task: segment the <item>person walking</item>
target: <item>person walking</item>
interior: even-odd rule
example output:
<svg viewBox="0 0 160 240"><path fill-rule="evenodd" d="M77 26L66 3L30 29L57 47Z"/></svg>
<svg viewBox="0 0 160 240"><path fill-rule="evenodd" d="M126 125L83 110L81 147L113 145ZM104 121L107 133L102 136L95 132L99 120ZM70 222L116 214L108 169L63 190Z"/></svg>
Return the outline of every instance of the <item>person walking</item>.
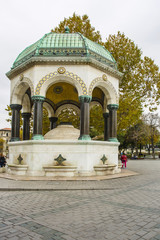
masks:
<svg viewBox="0 0 160 240"><path fill-rule="evenodd" d="M124 164L126 169L126 167L127 157L124 152L123 152L121 156L122 168L123 168Z"/></svg>

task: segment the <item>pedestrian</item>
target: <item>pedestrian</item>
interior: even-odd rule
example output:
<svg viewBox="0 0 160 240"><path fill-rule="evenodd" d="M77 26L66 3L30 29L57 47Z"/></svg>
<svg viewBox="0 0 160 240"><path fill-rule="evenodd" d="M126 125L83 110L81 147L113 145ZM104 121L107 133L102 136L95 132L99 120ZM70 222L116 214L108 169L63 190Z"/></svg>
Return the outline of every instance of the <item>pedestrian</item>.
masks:
<svg viewBox="0 0 160 240"><path fill-rule="evenodd" d="M123 152L121 156L122 168L123 168L124 164L126 169L126 167L127 157L124 152Z"/></svg>
<svg viewBox="0 0 160 240"><path fill-rule="evenodd" d="M3 155L2 153L0 156L0 167L5 167L6 165L6 160L4 156Z"/></svg>

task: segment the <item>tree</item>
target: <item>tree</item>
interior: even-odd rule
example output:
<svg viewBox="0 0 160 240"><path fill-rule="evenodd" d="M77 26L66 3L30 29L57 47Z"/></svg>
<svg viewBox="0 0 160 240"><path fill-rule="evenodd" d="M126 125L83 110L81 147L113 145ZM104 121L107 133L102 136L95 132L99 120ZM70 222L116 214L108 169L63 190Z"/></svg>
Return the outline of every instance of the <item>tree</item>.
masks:
<svg viewBox="0 0 160 240"><path fill-rule="evenodd" d="M11 123L12 112L10 106L8 104L7 107L5 109L8 113L8 117L10 117L6 119L6 121Z"/></svg>
<svg viewBox="0 0 160 240"><path fill-rule="evenodd" d="M50 123L48 115L48 111L44 108L43 109L43 125L42 134L45 135L50 129Z"/></svg>
<svg viewBox="0 0 160 240"><path fill-rule="evenodd" d="M67 109L62 110L58 117L58 124L60 124L60 122L68 122L72 123L73 126L78 129L80 128L80 118L78 114L74 109L70 108L69 109L65 108Z"/></svg>
<svg viewBox="0 0 160 240"><path fill-rule="evenodd" d="M0 138L0 153L4 152L3 151L3 143L5 142L4 139Z"/></svg>
<svg viewBox="0 0 160 240"><path fill-rule="evenodd" d="M97 136L102 136L101 139L105 138L104 137L103 134L104 136L104 124L103 111L101 106L97 104L98 105L93 106L90 111L90 136L93 138Z"/></svg>
<svg viewBox="0 0 160 240"><path fill-rule="evenodd" d="M151 143L152 151L153 158L155 158L155 154L154 147L157 142L158 144L158 142L160 138L160 134L158 130L158 129L160 125L160 116L159 118L158 114L149 113L145 115L143 115L144 120L148 126L148 130L147 133L148 131L149 147Z"/></svg>
<svg viewBox="0 0 160 240"><path fill-rule="evenodd" d="M157 96L160 79L159 69L152 59L145 57L142 60L142 52L134 42L128 38L122 33L118 32L117 35L110 35L105 43L105 47L111 52L117 63L117 67L119 71L123 73L123 77L120 82L119 91L120 95L120 99L119 103L120 107L118 111L118 131L122 130L127 131L130 126L134 126L138 121L143 112L143 108L149 106L149 110L151 111L155 110L155 100L157 104L159 104L159 100Z"/></svg>
<svg viewBox="0 0 160 240"><path fill-rule="evenodd" d="M126 137L126 141L131 145L132 153L133 153L135 147L136 151L136 155L138 156L140 154L141 156L141 152L142 146L146 144L146 139L148 143L148 127L144 121L140 120L139 121L139 122L132 127L127 131ZM140 152L139 154L138 152L138 148L140 148Z"/></svg>
<svg viewBox="0 0 160 240"><path fill-rule="evenodd" d="M73 13L73 16L68 18L64 18L64 20L59 23L58 27L55 27L53 31L52 29L53 32L62 33L65 31L65 27L68 26L70 30L71 33L76 32L78 32L82 34L89 39L95 42L102 44L102 39L99 31L95 31L95 28L91 26L90 20L86 14L82 16L82 17Z"/></svg>
<svg viewBox="0 0 160 240"><path fill-rule="evenodd" d="M151 58L146 57L142 58L142 52L135 43L124 34L119 32L114 35L109 35L105 43L102 42L102 39L99 31L95 31L95 28L91 26L90 20L86 14L82 16L82 17L73 13L73 16L66 18L59 23L60 24L51 31L61 33L65 31L65 26L69 27L71 33L75 32L79 32L91 40L101 44L105 46L115 59L117 63L117 67L119 71L123 73L123 77L120 83L119 92L120 94L118 114L118 138L123 141L125 137L127 132L130 128L135 126L139 121L142 115L144 107L148 107L150 111L154 111L156 108L156 104L160 104L160 75L158 66L154 62ZM92 124L95 120L91 120L91 132L92 136L102 133L101 126L103 121L99 117L99 121L97 118L95 126ZM64 116L61 118L67 120L67 115L71 116L69 112L64 111L62 114ZM95 108L95 113L93 113L93 118L97 111ZM101 128L99 132L97 126ZM91 117L92 119L92 112Z"/></svg>

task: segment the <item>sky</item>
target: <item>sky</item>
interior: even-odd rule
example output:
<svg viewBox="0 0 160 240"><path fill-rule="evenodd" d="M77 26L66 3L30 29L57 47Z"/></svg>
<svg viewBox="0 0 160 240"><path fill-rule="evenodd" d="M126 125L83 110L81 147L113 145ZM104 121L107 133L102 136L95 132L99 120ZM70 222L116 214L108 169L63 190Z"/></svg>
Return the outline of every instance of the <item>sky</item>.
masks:
<svg viewBox="0 0 160 240"><path fill-rule="evenodd" d="M10 127L9 123L6 122L7 114L5 110L6 106L10 104L10 81L5 75L10 69L18 54L27 47L41 38L45 34L55 27L66 18L72 16L74 12L81 16L85 14L89 16L90 21L95 30L99 30L104 42L109 35L110 34L115 34L119 31L135 42L142 51L144 56L148 56L154 60L156 64L160 67L160 13L159 15L160 4L160 0L80 0L30 0L1 0L0 15L0 86L0 128Z"/></svg>

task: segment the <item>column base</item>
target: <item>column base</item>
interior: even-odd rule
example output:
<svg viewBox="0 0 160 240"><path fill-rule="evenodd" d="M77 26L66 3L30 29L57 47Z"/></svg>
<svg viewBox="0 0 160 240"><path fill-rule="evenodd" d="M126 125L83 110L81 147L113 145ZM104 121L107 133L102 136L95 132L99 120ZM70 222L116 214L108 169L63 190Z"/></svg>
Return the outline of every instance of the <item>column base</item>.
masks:
<svg viewBox="0 0 160 240"><path fill-rule="evenodd" d="M78 140L91 140L91 137L88 135L83 135L79 137Z"/></svg>
<svg viewBox="0 0 160 240"><path fill-rule="evenodd" d="M32 139L33 140L44 140L44 137L42 135L38 134L37 134L33 136Z"/></svg>
<svg viewBox="0 0 160 240"><path fill-rule="evenodd" d="M20 138L18 137L13 137L9 140L11 141L9 142L20 141Z"/></svg>
<svg viewBox="0 0 160 240"><path fill-rule="evenodd" d="M119 142L117 138L109 138L108 141L111 142Z"/></svg>

